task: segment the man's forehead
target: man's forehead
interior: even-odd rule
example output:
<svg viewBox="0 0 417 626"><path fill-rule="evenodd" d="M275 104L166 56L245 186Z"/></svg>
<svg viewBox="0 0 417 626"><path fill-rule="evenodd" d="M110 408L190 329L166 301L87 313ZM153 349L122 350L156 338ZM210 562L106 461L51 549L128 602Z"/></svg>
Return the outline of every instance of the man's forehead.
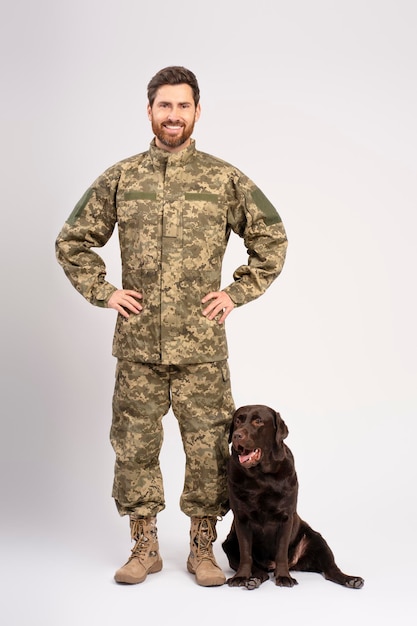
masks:
<svg viewBox="0 0 417 626"><path fill-rule="evenodd" d="M193 103L194 101L192 88L187 84L179 84L177 85L163 85L159 87L156 93L155 101L174 102L179 102L184 103L188 102Z"/></svg>

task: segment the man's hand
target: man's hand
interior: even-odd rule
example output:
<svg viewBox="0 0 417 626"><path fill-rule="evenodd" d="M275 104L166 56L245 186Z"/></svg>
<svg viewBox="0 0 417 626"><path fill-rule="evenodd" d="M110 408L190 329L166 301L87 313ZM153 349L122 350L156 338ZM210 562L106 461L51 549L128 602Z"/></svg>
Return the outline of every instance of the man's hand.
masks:
<svg viewBox="0 0 417 626"><path fill-rule="evenodd" d="M222 324L230 313L236 306L226 292L221 291L219 292L211 292L202 299L203 304L209 302L208 306L203 311L203 315L207 317L209 320L213 320L218 314L222 312L222 314L218 321L219 324Z"/></svg>
<svg viewBox="0 0 417 626"><path fill-rule="evenodd" d="M139 314L142 310L142 305L136 300L142 298L142 294L132 290L117 290L113 293L108 301L108 307L114 309L120 313L124 317L128 319L129 315L128 311L135 314Z"/></svg>

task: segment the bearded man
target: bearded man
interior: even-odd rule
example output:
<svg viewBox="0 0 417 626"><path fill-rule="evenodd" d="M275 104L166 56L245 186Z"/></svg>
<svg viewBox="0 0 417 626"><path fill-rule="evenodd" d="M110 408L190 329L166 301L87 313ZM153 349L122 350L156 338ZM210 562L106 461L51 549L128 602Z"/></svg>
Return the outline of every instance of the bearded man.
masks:
<svg viewBox="0 0 417 626"><path fill-rule="evenodd" d="M229 456L228 431L235 408L231 391L224 321L233 309L262 295L280 273L285 259L287 241L283 224L275 208L258 187L236 167L198 150L191 136L201 113L199 85L193 72L183 67L173 66L162 69L149 81L147 112L154 136L148 150L113 165L98 177L76 205L56 240L57 258L74 287L92 304L118 311L112 353L117 359L111 439L116 459L112 494L120 515L129 517L134 546L127 562L114 574L118 583L136 584L163 568L157 538L156 515L165 508L163 484L159 461L163 435L162 419L171 407L178 421L186 459L184 486L180 501L181 510L190 518L190 549L186 567L204 587L224 584L225 577L215 558L212 545L216 538L216 520L229 510L226 482L226 463ZM237 268L229 285L220 289L222 262L231 231L241 237L248 252L248 263ZM122 289L106 281L106 266L95 250L107 243L117 223L122 265Z"/></svg>

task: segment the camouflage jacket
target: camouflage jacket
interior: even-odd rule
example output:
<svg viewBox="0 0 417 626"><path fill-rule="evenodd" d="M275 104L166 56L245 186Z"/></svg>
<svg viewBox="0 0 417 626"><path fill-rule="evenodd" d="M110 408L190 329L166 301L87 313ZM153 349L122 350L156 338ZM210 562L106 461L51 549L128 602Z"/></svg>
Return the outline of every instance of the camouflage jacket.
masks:
<svg viewBox="0 0 417 626"><path fill-rule="evenodd" d="M56 242L57 258L74 287L92 304L105 307L116 287L106 281L106 268L103 260L92 248L101 247L109 240L117 223L121 255L123 288L136 290L143 294L143 311L126 319L118 314L113 343L113 354L118 358L152 363L181 364L222 360L228 357L224 325L203 316L201 299L210 292L220 290L222 261L231 231L242 237L248 252L248 262L233 273L234 281L224 289L237 306L259 297L278 275L284 264L287 242L285 231L278 213L259 188L240 171L226 162L197 150L193 140L189 147L177 153L160 150L153 141L148 151L124 160L107 169L92 185L77 204L61 231Z"/></svg>

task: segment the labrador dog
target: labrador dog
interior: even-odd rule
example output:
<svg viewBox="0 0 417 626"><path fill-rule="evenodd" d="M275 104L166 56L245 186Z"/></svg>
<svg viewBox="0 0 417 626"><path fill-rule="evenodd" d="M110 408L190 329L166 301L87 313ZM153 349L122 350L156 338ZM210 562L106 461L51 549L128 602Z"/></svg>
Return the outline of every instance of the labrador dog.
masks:
<svg viewBox="0 0 417 626"><path fill-rule="evenodd" d="M276 586L291 587L298 583L290 574L291 570L315 572L323 574L326 579L353 589L360 589L365 582L361 577L344 574L337 566L332 552L324 538L298 516L297 507L298 482L292 453L283 441L288 435L287 426L276 411L264 405L250 405L239 408L234 414L230 432L231 454L228 464L228 480L230 504L234 519L229 533L222 545L231 567L237 573L227 581L228 585L254 589L269 578L269 572L273 572Z"/></svg>

